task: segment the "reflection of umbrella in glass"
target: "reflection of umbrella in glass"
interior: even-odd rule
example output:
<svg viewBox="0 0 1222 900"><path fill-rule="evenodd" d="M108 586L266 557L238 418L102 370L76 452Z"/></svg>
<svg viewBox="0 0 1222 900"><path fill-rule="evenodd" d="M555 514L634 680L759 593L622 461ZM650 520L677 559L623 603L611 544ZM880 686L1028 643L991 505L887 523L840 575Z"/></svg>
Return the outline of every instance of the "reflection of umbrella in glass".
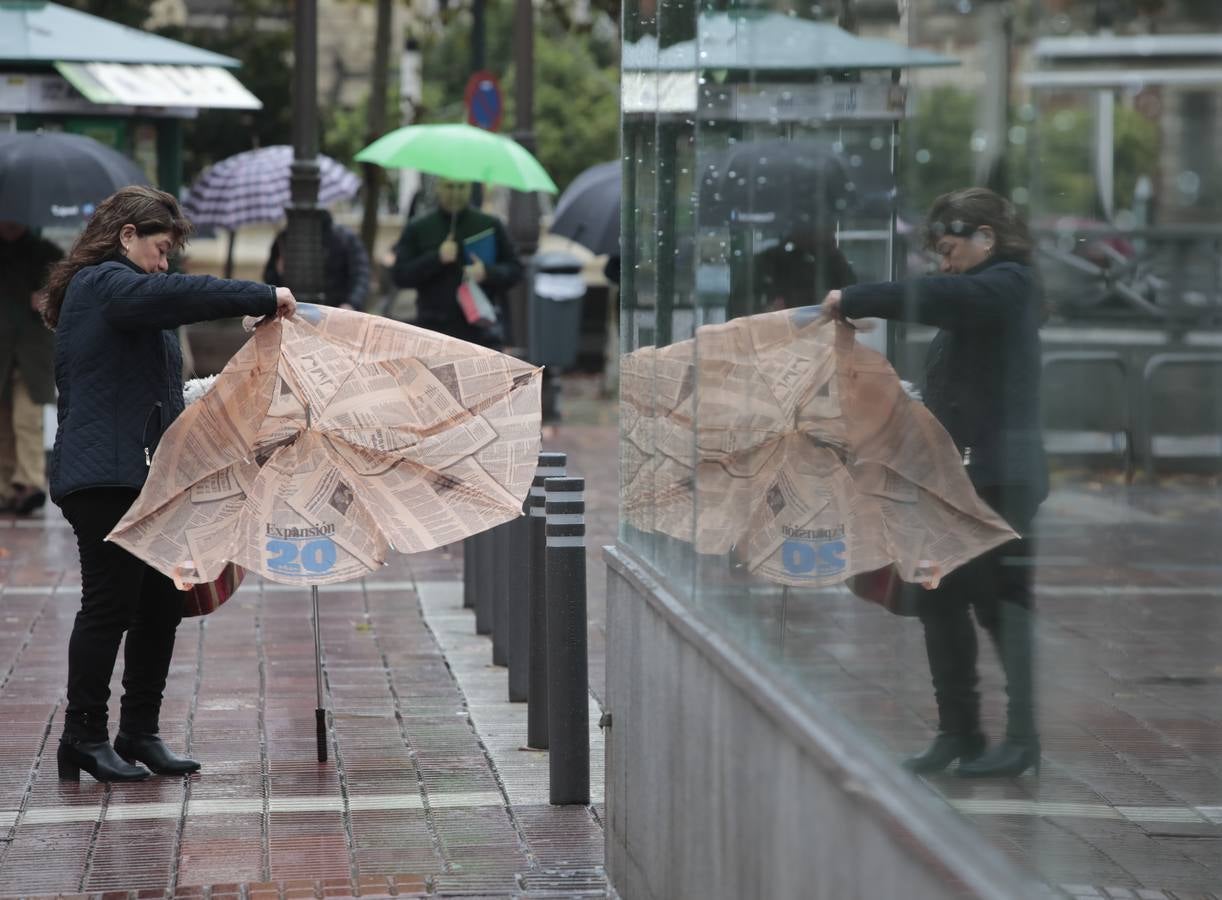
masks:
<svg viewBox="0 0 1222 900"><path fill-rule="evenodd" d="M290 199L290 178L294 152L290 145L272 145L236 154L217 162L204 171L191 186L184 208L185 213L196 225L214 225L225 228L229 233L225 270L226 277L231 275L235 231L241 226L258 222L275 222L282 218ZM325 205L355 196L360 187L360 179L331 157L319 155L319 203Z"/></svg>
<svg viewBox="0 0 1222 900"><path fill-rule="evenodd" d="M735 144L709 161L700 178L699 210L701 222L707 225L722 222L732 224L761 225L787 232L816 229L830 229L838 212L851 203L855 189L840 158L829 150L809 142L773 140Z"/></svg>
<svg viewBox="0 0 1222 900"><path fill-rule="evenodd" d="M625 519L636 527L690 542L700 554L733 554L749 571L786 586L821 587L894 564L903 579L934 581L975 556L1015 536L1005 523L975 495L952 440L923 405L908 398L886 358L854 341L852 330L817 320L809 308L754 316L699 329L695 339L660 348L646 348L625 356L621 368L621 415L626 441L621 459Z"/></svg>
<svg viewBox="0 0 1222 900"><path fill-rule="evenodd" d="M465 124L407 125L383 136L359 152L356 161L374 163L387 168L408 168L454 180L503 185L521 191L557 192L556 185L533 155L520 144L510 138Z"/></svg>
<svg viewBox="0 0 1222 900"><path fill-rule="evenodd" d="M405 324L352 311L300 305L297 317L261 326L224 369L209 392L178 418L159 444L145 489L109 538L183 584L213 581L230 561L276 582L315 588L320 586L377 572L391 548L410 553L452 543L516 517L531 482L540 439L540 369L503 354Z"/></svg>
<svg viewBox="0 0 1222 900"><path fill-rule="evenodd" d="M0 221L14 221L33 227L81 225L93 212L98 203L120 188L134 184L147 185L148 180L138 166L127 157L91 138L74 134L38 131L0 134Z"/></svg>
<svg viewBox="0 0 1222 900"><path fill-rule="evenodd" d="M596 255L613 255L619 253L622 165L618 160L593 166L581 172L565 190L558 200L549 233L566 237L588 248Z"/></svg>

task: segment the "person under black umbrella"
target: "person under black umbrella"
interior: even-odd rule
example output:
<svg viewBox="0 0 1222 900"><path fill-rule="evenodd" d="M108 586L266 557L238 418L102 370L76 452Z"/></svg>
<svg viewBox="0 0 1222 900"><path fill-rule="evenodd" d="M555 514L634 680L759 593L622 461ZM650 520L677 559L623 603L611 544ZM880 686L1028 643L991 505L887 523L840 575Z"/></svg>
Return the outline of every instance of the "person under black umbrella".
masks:
<svg viewBox="0 0 1222 900"><path fill-rule="evenodd" d="M44 505L46 475L42 405L55 402L52 334L44 327L37 310L50 267L64 255L57 245L36 235L21 222L0 221L0 396L0 495L4 495L2 507L24 516Z"/></svg>

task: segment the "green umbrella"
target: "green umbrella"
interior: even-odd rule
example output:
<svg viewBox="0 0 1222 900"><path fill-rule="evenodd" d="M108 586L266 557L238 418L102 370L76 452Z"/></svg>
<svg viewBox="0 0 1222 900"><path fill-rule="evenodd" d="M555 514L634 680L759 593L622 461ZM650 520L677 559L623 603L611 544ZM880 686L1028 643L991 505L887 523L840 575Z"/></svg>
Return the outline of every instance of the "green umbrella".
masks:
<svg viewBox="0 0 1222 900"><path fill-rule="evenodd" d="M503 185L522 191L558 192L556 185L537 160L523 147L512 139L467 124L408 125L385 135L357 153L356 161L374 163L387 168L409 168L450 179Z"/></svg>

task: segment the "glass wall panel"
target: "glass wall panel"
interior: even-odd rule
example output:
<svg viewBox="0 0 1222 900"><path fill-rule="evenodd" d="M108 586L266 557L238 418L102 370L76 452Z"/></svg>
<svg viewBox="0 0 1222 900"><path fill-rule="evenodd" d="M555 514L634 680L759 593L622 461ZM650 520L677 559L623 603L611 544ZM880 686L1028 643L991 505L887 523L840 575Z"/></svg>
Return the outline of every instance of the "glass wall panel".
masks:
<svg viewBox="0 0 1222 900"><path fill-rule="evenodd" d="M1190 0L833 3L631 0L625 4L622 436L622 539L683 599L789 690L833 710L847 738L874 746L965 816L997 847L1055 884L1204 893L1218 884L1222 819L1222 726L1219 690L1222 356L1222 7ZM828 297L850 321L824 315Z"/></svg>

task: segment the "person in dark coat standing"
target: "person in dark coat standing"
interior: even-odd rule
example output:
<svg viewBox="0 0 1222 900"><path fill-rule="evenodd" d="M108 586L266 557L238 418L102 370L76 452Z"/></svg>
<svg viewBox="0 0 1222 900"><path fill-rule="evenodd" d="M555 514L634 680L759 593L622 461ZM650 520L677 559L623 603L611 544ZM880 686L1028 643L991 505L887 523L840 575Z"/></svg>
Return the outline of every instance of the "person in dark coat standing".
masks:
<svg viewBox="0 0 1222 900"><path fill-rule="evenodd" d="M905 766L918 774L940 772L958 759L957 774L965 777L1014 776L1039 765L1040 746L1036 724L1033 679L1033 549L1030 536L1035 512L1049 491L1040 420L1042 293L1032 265L1032 243L1025 225L1010 202L989 190L969 187L937 198L926 221L927 244L940 256L940 274L898 282L857 285L827 294L823 315L839 318L875 317L918 322L939 328L926 358L924 394L926 405L953 438L978 495L1003 517L1020 537L976 558L947 576L938 588L923 594L919 607L939 717L938 735L926 751L905 761ZM988 752L980 723L976 632L968 609L995 644L1005 672L1008 701L1006 734L1002 743Z"/></svg>
<svg viewBox="0 0 1222 900"><path fill-rule="evenodd" d="M67 709L57 756L59 778L76 781L82 768L99 781L139 780L152 773L182 775L199 770L199 763L173 754L159 736L159 713L184 601L171 580L105 538L139 495L160 437L184 408L181 349L175 329L186 324L235 316L293 315L296 303L290 290L251 282L167 273L169 255L184 244L192 229L172 194L132 185L102 201L67 256L52 270L43 307L44 322L56 331L55 380L58 391L58 426L50 466L50 493L75 532L81 563L82 598L68 645ZM118 734L112 747L108 739L107 710L110 680L125 630L123 690Z"/></svg>
<svg viewBox="0 0 1222 900"><path fill-rule="evenodd" d="M52 265L64 256L57 245L32 233L23 223L0 221L0 399L0 506L25 516L45 504L46 473L42 405L55 402L52 364L53 336L44 326L38 311L40 294Z"/></svg>
<svg viewBox="0 0 1222 900"><path fill-rule="evenodd" d="M370 265L368 255L358 236L350 229L335 222L329 212L324 210L322 216L324 258L324 303L329 306L364 311L370 288ZM285 232L281 231L275 238L263 274L264 281L270 285L279 286L285 283L284 272L283 247Z"/></svg>
<svg viewBox="0 0 1222 900"><path fill-rule="evenodd" d="M397 286L417 289L417 316L415 325L498 350L504 345L505 292L522 278L522 269L501 220L470 207L471 183L441 179L438 183L438 209L407 223L396 246L392 277ZM468 324L458 303L457 292L464 278L469 278L479 284L497 310L501 321L492 327Z"/></svg>

